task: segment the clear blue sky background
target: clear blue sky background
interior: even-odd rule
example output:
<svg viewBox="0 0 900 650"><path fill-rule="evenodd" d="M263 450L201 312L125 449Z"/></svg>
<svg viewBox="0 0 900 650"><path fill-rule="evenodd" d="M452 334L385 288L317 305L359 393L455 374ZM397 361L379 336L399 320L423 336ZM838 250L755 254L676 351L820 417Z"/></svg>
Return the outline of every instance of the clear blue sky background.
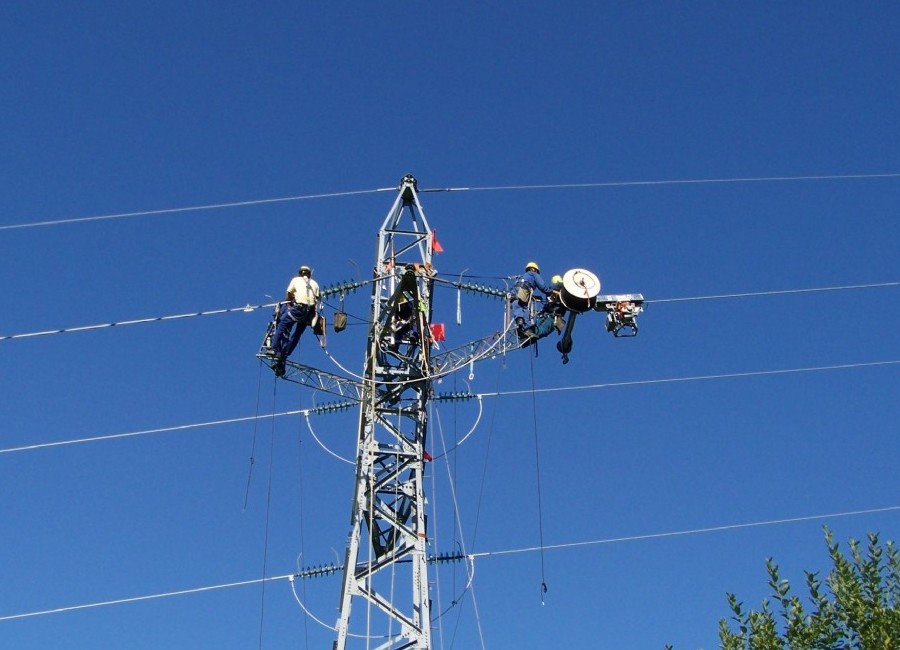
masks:
<svg viewBox="0 0 900 650"><path fill-rule="evenodd" d="M446 251L436 259L439 272L474 274L495 285L533 258L549 274L580 266L597 272L607 292L641 291L650 300L895 282L900 280L899 10L895 3L355 3L11 2L0 5L0 238L1 336L267 303L281 295L299 263L311 265L323 285L370 273L376 233L396 195L391 192L17 228L45 221L391 187L411 172L423 187L476 187L885 174L882 178L668 184L422 194L426 214ZM466 551L520 550L544 544L566 544L898 506L898 365L665 383L654 380L900 360L898 287L889 287L649 304L636 339L614 340L596 315L579 320L571 362L563 367L551 344L476 366L475 393L632 382L636 385L487 398L479 427L452 459ZM353 483L352 469L317 446L301 417L287 417L21 451L14 447L232 419L308 407L325 399L261 372L255 355L270 312L253 311L0 341L0 617L250 580L281 575L343 555ZM511 648L715 648L727 591L756 607L767 592L764 560L773 555L800 588L804 570L828 570L821 526L830 525L841 542L873 531L897 539L898 511L487 557L476 562L474 588L442 619L437 648ZM330 648L332 633L303 616L285 579L267 583L26 618L0 620L0 646L11 648ZM437 294L436 313L456 345L496 328L503 304L473 295L463 300L463 326L454 325L456 294L447 289ZM444 463L433 464L434 552L454 551L453 506ZM475 403L443 404L432 415L431 448L465 434L478 416ZM309 418L318 436L336 453L352 457L357 419L353 412ZM334 576L298 584L311 611L333 625L341 580ZM327 337L333 357L358 372L363 357L364 327ZM460 565L441 571L441 610L461 591L465 575ZM296 358L333 372L335 365L306 337ZM347 298L349 312L366 317L366 292ZM535 438L539 446L542 518L539 514ZM438 389L464 388L465 372Z"/></svg>

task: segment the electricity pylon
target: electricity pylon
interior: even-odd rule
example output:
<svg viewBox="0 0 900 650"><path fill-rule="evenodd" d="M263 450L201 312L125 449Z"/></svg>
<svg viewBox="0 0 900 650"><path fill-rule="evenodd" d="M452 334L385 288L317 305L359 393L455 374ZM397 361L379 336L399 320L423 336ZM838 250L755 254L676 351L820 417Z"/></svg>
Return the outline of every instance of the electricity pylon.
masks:
<svg viewBox="0 0 900 650"><path fill-rule="evenodd" d="M437 276L431 262L436 242L418 198L417 180L408 174L401 181L399 192L379 232L373 272L371 310L363 376L351 378L286 360L280 378L346 398L343 402L318 406L316 412L336 411L359 404L355 481L334 650L363 647L367 650L431 649L431 602L429 592L428 565L463 558L459 553L427 555L428 539L424 477L428 423L428 400L476 398L474 394L433 395L431 381L479 361L502 355L531 343L510 323L508 304L503 329L456 348L432 356L432 292ZM565 364L572 347L572 332L576 316L593 310L606 313L606 330L616 337L637 335L637 318L645 304L642 294L599 295L600 279L586 269L571 269L561 278L554 314L566 314L565 327L556 346ZM280 311L277 305L257 356L275 370L271 345ZM462 282L462 277L455 288L508 300L510 291ZM353 291L368 283L361 280L323 289L321 297ZM349 629L354 602L365 605L364 623ZM310 577L338 572L335 566L301 570L297 577Z"/></svg>
<svg viewBox="0 0 900 650"><path fill-rule="evenodd" d="M419 201L415 177L408 175L402 179L398 195L379 232L373 278L371 314L362 384L357 443L355 481L334 650L360 646L377 650L431 649L431 616L426 548L428 543L424 488L425 447L428 427L427 404L431 390L430 370L432 293L435 272L430 262L435 241ZM358 626L365 634L350 632L351 610L356 603L366 605L368 611L360 617L367 624Z"/></svg>

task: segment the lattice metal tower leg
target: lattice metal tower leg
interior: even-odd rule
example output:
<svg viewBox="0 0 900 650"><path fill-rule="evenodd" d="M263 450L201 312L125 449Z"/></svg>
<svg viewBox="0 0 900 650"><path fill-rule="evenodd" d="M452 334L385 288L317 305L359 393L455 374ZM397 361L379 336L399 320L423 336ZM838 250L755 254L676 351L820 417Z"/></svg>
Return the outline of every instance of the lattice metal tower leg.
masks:
<svg viewBox="0 0 900 650"><path fill-rule="evenodd" d="M424 486L424 463L427 432L427 401L431 392L430 368L432 294L434 271L431 265L433 238L420 203L415 179L408 175L402 179L397 198L380 229L374 274L371 319L364 370L365 379L359 418L355 483L334 650L357 647L385 650L431 649L431 623L426 550L427 538ZM359 618L367 622L350 632L351 607L362 600L369 611ZM362 545L363 529L367 530L367 543Z"/></svg>

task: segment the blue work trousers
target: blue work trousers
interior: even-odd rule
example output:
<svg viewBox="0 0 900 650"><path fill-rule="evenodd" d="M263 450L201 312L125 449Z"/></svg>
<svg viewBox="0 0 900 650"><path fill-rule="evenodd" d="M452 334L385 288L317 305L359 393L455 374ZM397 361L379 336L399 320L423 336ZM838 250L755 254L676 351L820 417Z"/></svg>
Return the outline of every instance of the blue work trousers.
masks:
<svg viewBox="0 0 900 650"><path fill-rule="evenodd" d="M530 320L529 307L527 303L524 303L514 297L510 302L510 312L513 322L515 322L516 318L521 318L525 321L526 325L530 325Z"/></svg>
<svg viewBox="0 0 900 650"><path fill-rule="evenodd" d="M315 315L314 305L298 304L291 305L283 304L271 345L277 358L283 360L290 356L296 347L301 336Z"/></svg>

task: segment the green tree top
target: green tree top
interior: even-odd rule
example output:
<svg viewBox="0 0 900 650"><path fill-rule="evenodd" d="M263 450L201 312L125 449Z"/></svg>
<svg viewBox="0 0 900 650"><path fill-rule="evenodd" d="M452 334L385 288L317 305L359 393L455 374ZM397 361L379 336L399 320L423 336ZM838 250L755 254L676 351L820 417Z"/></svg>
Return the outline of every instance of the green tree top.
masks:
<svg viewBox="0 0 900 650"><path fill-rule="evenodd" d="M788 581L780 577L778 565L771 559L767 560L768 583L772 591L771 597L764 600L759 611L747 610L734 594L726 595L732 615L730 619L722 619L719 624L719 635L722 650L900 650L900 556L890 540L882 548L876 533L869 533L865 556L858 541L849 539L850 558L845 557L834 540L832 532L825 528L825 540L834 567L822 584L817 573L805 572L809 597L806 606L792 591Z"/></svg>

